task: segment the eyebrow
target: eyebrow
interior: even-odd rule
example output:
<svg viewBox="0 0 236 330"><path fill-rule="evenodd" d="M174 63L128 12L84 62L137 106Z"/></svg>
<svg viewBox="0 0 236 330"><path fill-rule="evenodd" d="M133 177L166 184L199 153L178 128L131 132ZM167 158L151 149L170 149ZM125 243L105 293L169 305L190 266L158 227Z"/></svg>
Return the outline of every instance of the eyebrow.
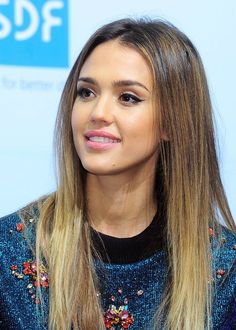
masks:
<svg viewBox="0 0 236 330"><path fill-rule="evenodd" d="M117 80L119 81L114 81L112 84L113 87L133 86L135 86L135 85L143 88L149 92L150 92L147 88L146 86L139 82L134 80ZM82 81L85 82L95 85L98 85L98 83L95 79L88 77L82 77L78 79L78 82Z"/></svg>

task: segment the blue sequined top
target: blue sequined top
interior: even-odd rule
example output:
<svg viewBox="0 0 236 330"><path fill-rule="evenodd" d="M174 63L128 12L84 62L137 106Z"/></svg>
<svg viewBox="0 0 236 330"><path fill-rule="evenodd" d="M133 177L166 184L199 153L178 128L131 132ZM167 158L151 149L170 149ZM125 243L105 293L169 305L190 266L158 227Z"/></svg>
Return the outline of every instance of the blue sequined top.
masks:
<svg viewBox="0 0 236 330"><path fill-rule="evenodd" d="M152 319L157 308L160 304L167 280L167 255L164 248L157 246L154 253L150 254L138 261L120 263L108 262L95 259L96 272L101 286L99 293L104 311L106 329L152 330ZM35 295L35 288L38 284L35 275L34 254L31 250L24 236L24 228L17 213L0 219L0 329L25 330L47 329L47 321L42 321L37 317L40 306L39 300ZM223 228L221 240L221 248L216 250L216 239L212 237L212 245L214 261L214 268L216 293L213 304L212 324L214 330L231 330L236 329L236 270L235 266L236 254L236 236L228 230ZM48 276L42 265L40 283L48 298ZM117 326L110 327L111 322L118 312L120 318ZM35 219L28 221L33 223ZM47 298L45 304L49 304ZM47 320L47 314L44 319Z"/></svg>

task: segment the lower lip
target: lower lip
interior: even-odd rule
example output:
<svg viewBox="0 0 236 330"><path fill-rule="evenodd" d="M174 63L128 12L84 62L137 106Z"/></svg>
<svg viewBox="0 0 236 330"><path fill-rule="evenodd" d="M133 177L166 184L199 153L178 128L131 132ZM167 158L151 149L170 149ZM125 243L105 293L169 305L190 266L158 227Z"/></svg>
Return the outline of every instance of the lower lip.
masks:
<svg viewBox="0 0 236 330"><path fill-rule="evenodd" d="M86 139L86 143L85 141L86 146L90 149L97 150L108 150L114 148L120 144L120 142L111 143L107 143L97 142L91 141Z"/></svg>

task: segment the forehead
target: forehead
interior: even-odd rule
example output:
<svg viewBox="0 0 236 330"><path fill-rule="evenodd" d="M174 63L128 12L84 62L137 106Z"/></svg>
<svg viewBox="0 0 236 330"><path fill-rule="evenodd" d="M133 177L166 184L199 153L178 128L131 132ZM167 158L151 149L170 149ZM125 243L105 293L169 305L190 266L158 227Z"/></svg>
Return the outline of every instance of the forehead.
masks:
<svg viewBox="0 0 236 330"><path fill-rule="evenodd" d="M86 60L80 72L80 77L90 77L98 79L118 80L129 79L140 81L142 83L147 85L147 87L151 88L153 81L152 73L149 65L146 59L141 55L139 51L126 45L122 45L118 40L113 40L101 44L95 48Z"/></svg>

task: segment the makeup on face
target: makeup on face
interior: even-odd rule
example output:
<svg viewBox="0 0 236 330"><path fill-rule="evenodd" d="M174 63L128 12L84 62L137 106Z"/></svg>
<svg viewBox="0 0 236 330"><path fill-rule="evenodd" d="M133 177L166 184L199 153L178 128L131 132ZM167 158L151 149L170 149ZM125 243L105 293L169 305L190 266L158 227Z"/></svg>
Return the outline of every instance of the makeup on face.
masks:
<svg viewBox="0 0 236 330"><path fill-rule="evenodd" d="M158 152L157 153L159 141L155 129L155 119L153 103L153 78L151 70L145 59L138 51L122 45L115 40L98 45L86 60L80 72L77 85L77 96L73 108L71 122L75 147L82 164L87 171L95 174L110 175L148 167L149 172L154 171Z"/></svg>

